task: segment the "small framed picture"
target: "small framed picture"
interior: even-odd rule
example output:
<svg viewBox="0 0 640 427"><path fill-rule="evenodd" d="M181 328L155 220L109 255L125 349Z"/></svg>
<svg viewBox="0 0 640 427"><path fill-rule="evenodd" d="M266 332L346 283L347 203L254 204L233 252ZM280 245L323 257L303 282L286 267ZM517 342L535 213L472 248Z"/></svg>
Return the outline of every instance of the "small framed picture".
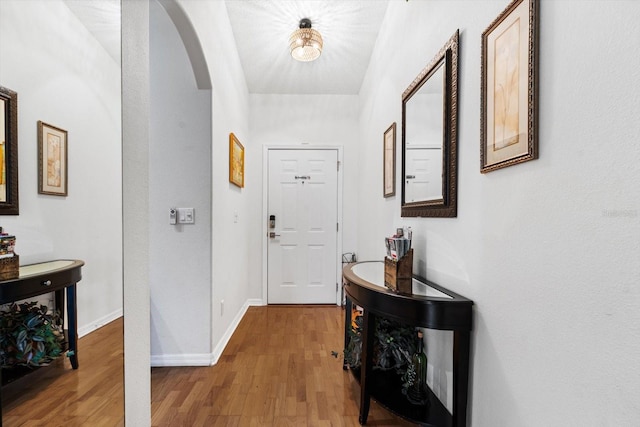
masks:
<svg viewBox="0 0 640 427"><path fill-rule="evenodd" d="M537 65L538 11L537 0L514 0L509 5L482 34L481 127L481 173L488 172L538 158L537 124Z"/></svg>
<svg viewBox="0 0 640 427"><path fill-rule="evenodd" d="M383 141L383 197L390 197L395 195L396 182L395 181L396 170L395 166L396 164L396 124L395 122L384 132Z"/></svg>
<svg viewBox="0 0 640 427"><path fill-rule="evenodd" d="M229 181L242 189L244 186L244 147L232 132L229 136Z"/></svg>
<svg viewBox="0 0 640 427"><path fill-rule="evenodd" d="M38 120L38 193L42 194L62 196L67 196L68 158L68 144L67 131Z"/></svg>

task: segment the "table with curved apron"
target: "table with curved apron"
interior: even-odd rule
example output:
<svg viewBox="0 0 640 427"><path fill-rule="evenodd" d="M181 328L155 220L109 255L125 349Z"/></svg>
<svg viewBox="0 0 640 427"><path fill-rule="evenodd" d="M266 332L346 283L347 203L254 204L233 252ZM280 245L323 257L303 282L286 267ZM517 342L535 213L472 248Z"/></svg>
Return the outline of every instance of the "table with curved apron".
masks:
<svg viewBox="0 0 640 427"><path fill-rule="evenodd" d="M362 425L366 424L371 397L394 414L421 425L444 427L466 427L469 367L470 333L472 326L472 301L421 277L414 276L412 295L396 294L384 286L384 263L379 261L371 261L347 264L343 269L343 280L346 297L345 338L345 349L348 344L348 335L352 320L351 315L353 303L363 309L363 320L361 366L352 370L361 387L359 420ZM453 400L451 414L432 391L428 390L428 403L424 405L412 405L401 392L398 376L373 369L373 347L375 327L375 319L379 316L395 320L405 324L423 328L453 331L452 365L453 369ZM349 369L345 362L344 369Z"/></svg>
<svg viewBox="0 0 640 427"><path fill-rule="evenodd" d="M55 308L63 312L65 308L65 290L66 292L66 315L68 323L66 327L68 346L67 353L73 369L78 369L77 326L76 285L82 278L81 269L85 262L80 260L56 260L34 264L19 267L19 274L17 278L0 281L0 304L5 304L34 297L52 292L54 292L54 298ZM0 426L2 425L1 392L0 393ZM0 383L2 377L0 369Z"/></svg>

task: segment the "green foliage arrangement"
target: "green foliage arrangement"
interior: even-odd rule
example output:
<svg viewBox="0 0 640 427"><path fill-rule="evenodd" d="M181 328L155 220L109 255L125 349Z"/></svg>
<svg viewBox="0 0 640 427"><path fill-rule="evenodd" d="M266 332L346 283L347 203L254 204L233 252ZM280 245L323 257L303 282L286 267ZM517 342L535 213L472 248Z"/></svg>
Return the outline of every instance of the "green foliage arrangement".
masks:
<svg viewBox="0 0 640 427"><path fill-rule="evenodd" d="M411 365L412 357L416 350L416 334L414 326L410 326L385 318L377 317L375 335L376 339L374 347L374 369L388 370L394 369L400 374L404 374L408 365Z"/></svg>
<svg viewBox="0 0 640 427"><path fill-rule="evenodd" d="M388 370L395 369L396 373L403 379L403 394L412 385L415 377L415 371L412 364L412 355L417 351L415 327L406 325L386 318L376 317L375 338L373 353L373 370ZM355 325L349 330L349 341L344 353L346 364L352 368L360 368L361 361L363 316L357 316L354 321Z"/></svg>
<svg viewBox="0 0 640 427"><path fill-rule="evenodd" d="M2 368L10 368L18 365L32 367L45 366L62 354L64 346L64 335L62 330L60 314L56 311L49 313L48 307L44 305L38 306L37 302L27 302L18 304L14 303L0 311L0 364Z"/></svg>

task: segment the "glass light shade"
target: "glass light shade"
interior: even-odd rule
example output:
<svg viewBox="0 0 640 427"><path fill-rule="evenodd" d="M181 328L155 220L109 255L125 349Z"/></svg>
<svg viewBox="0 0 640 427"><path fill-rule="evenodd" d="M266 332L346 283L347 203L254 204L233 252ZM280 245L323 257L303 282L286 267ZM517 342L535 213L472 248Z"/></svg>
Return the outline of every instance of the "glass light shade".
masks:
<svg viewBox="0 0 640 427"><path fill-rule="evenodd" d="M317 30L310 28L299 28L292 33L290 37L290 51L293 58L299 61L306 62L312 61L318 58L322 52L323 42L321 35Z"/></svg>

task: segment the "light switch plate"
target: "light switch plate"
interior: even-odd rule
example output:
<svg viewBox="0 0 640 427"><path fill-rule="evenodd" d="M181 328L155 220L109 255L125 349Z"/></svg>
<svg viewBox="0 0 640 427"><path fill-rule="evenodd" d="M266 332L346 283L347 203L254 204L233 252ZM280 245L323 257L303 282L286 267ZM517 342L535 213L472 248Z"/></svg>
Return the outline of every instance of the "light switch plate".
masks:
<svg viewBox="0 0 640 427"><path fill-rule="evenodd" d="M177 208L177 219L178 224L194 224L195 222L195 212L194 208Z"/></svg>

